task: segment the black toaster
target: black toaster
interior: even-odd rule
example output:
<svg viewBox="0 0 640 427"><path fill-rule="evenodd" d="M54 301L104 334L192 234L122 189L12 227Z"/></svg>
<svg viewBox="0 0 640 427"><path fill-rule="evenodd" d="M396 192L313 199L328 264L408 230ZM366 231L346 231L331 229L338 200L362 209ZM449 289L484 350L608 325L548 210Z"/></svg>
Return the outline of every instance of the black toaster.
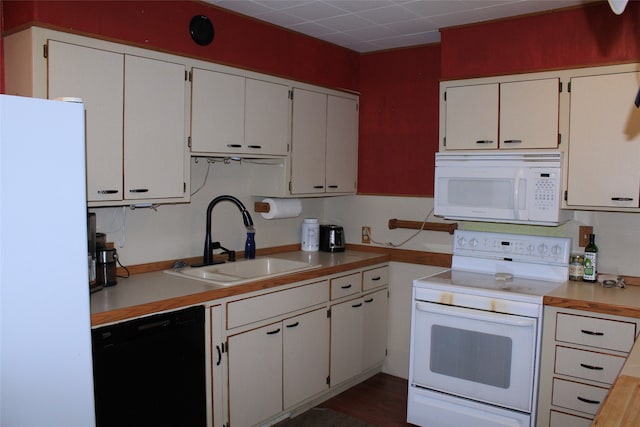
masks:
<svg viewBox="0 0 640 427"><path fill-rule="evenodd" d="M326 252L341 252L345 250L345 246L344 231L342 226L328 224L326 225L320 224L319 247L320 250Z"/></svg>

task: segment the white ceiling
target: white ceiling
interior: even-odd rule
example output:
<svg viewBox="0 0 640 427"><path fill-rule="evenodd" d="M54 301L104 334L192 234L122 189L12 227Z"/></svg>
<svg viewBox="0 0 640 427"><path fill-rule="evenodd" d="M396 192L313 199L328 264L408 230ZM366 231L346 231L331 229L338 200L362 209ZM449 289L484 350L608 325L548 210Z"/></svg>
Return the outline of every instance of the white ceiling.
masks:
<svg viewBox="0 0 640 427"><path fill-rule="evenodd" d="M361 53L373 51L440 42L439 28L454 26L581 5L594 0L205 0L211 4L329 42Z"/></svg>

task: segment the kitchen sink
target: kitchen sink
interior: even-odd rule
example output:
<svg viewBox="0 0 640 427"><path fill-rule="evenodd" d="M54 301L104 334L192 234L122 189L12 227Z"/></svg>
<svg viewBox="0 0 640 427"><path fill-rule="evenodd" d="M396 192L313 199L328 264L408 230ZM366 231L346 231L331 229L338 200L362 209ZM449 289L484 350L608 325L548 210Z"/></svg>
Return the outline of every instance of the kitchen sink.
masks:
<svg viewBox="0 0 640 427"><path fill-rule="evenodd" d="M200 267L189 267L181 269L164 270L165 273L187 278L199 280L211 284L221 286L231 286L246 283L252 281L284 275L308 270L320 267L320 264L311 264L307 262L268 257L254 259Z"/></svg>

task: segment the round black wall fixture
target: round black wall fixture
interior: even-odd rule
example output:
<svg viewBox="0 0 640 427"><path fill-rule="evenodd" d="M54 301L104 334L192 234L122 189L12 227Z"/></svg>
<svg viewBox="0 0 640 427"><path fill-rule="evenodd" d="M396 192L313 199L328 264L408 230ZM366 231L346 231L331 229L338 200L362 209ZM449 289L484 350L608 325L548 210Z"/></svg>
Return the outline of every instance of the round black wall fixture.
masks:
<svg viewBox="0 0 640 427"><path fill-rule="evenodd" d="M203 46L207 45L211 43L214 37L214 28L212 23L207 16L203 15L196 15L191 19L189 28L192 39L199 45Z"/></svg>

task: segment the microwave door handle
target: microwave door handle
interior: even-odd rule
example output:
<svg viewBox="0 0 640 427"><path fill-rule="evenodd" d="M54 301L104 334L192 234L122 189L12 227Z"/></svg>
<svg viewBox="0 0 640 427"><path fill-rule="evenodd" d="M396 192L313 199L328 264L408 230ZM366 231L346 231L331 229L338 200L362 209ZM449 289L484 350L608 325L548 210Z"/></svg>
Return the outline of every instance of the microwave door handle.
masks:
<svg viewBox="0 0 640 427"><path fill-rule="evenodd" d="M513 206L514 214L514 220L520 220L520 214L519 210L520 200L520 191L519 193L520 182L522 178L523 172L523 168L517 168L514 181L513 193L514 207Z"/></svg>

